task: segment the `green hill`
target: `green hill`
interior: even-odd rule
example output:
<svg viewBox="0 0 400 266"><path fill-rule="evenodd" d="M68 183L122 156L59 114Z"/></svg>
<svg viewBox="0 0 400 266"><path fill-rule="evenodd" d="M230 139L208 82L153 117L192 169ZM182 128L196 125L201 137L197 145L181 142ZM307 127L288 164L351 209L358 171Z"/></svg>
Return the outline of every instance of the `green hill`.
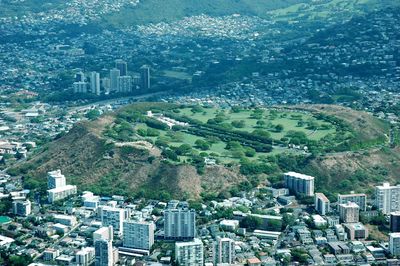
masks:
<svg viewBox="0 0 400 266"><path fill-rule="evenodd" d="M105 19L115 25L127 25L165 22L169 22L181 19L187 16L191 16L205 14L212 16L221 16L235 14L261 16L265 16L270 10L285 8L295 4L303 2L305 0L272 0L268 1L258 0L188 0L171 0L167 1L161 0L143 0L138 6L123 9L121 12L106 16Z"/></svg>
<svg viewBox="0 0 400 266"><path fill-rule="evenodd" d="M269 140L268 133L263 134L264 138L253 138L245 140L240 143L240 139L250 136L227 132L221 137L204 138L193 129L176 128L172 130L160 129L160 124L143 120L147 111L166 113L173 111L177 115L185 115L200 120L221 118L221 111L214 117L212 109L192 112L185 106L155 103L141 103L123 108L116 113L103 116L96 120L78 124L67 134L46 145L25 162L10 169L9 173L13 175L23 175L25 179L25 187L45 189L47 171L61 169L66 175L70 183L78 185L80 190L88 190L106 195L119 194L130 196L138 196L157 197L161 199L210 197L235 195L238 191L248 189L261 183L271 183L278 186L282 183L282 173L286 171L297 171L316 176L317 189L332 197L338 192L365 191L384 180L396 180L400 168L397 149L390 149L387 144L388 124L366 113L336 106L314 105L274 108L252 122L249 117L261 112L252 113L248 110L225 113L226 121L235 121L240 116L249 128L254 121L265 120L268 125L277 121L290 123L291 119L299 119L299 115L306 121L312 122L312 117L328 116L335 117L334 123L352 125L349 129L353 137L346 140L347 144L340 146L342 151L316 153L308 155L281 147L274 147L273 152L249 152L249 147L254 141L262 143ZM323 136L324 128L318 137L309 134L310 138L332 139L333 127ZM218 133L219 127L207 127L199 123L200 133L207 129L211 133ZM216 158L217 165L204 165L204 157ZM272 135L272 142L282 141ZM298 127L298 131L306 131L306 128ZM363 141L364 145L359 145L358 139ZM239 141L229 141L231 137ZM253 129L243 127L244 131Z"/></svg>

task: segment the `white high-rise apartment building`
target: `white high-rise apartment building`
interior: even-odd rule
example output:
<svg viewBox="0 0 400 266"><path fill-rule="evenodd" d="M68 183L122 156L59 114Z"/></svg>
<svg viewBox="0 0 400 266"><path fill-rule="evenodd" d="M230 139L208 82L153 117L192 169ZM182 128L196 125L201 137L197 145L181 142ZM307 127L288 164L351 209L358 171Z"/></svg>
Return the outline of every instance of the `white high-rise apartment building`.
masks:
<svg viewBox="0 0 400 266"><path fill-rule="evenodd" d="M389 247L390 253L394 256L399 256L400 254L400 233L390 233L389 236Z"/></svg>
<svg viewBox="0 0 400 266"><path fill-rule="evenodd" d="M199 239L194 239L193 241L187 242L176 242L175 245L175 261L178 265L183 266L203 266L204 262L204 260L203 255L204 257L203 245L202 241Z"/></svg>
<svg viewBox="0 0 400 266"><path fill-rule="evenodd" d="M400 211L400 185L392 186L388 183L383 183L383 185L381 186L376 186L375 193L375 205L382 213L387 215L391 213L391 212Z"/></svg>
<svg viewBox="0 0 400 266"><path fill-rule="evenodd" d="M107 227L102 227L97 230L93 233L93 241L100 240L98 239L103 239L112 241L113 239L113 228L111 225Z"/></svg>
<svg viewBox="0 0 400 266"><path fill-rule="evenodd" d="M132 91L132 85L133 87L132 78L131 76L119 76L118 79L118 92L121 93L127 93Z"/></svg>
<svg viewBox="0 0 400 266"><path fill-rule="evenodd" d="M119 236L123 234L123 224L125 217L125 213L124 209L120 208L105 206L101 208L101 213L102 225L105 226L112 226L115 234L116 232Z"/></svg>
<svg viewBox="0 0 400 266"><path fill-rule="evenodd" d="M110 90L113 91L118 91L118 79L120 76L120 70L115 68L110 70Z"/></svg>
<svg viewBox="0 0 400 266"><path fill-rule="evenodd" d="M61 170L57 170L49 172L48 172L47 176L48 180L48 191L47 189L49 203L52 203L56 201L64 199L68 197L77 193L77 187L73 185L67 185L65 176L61 173Z"/></svg>
<svg viewBox="0 0 400 266"><path fill-rule="evenodd" d="M196 214L195 210L183 209L168 209L164 211L164 238L174 240L188 240L193 239L196 235Z"/></svg>
<svg viewBox="0 0 400 266"><path fill-rule="evenodd" d="M359 194L352 193L350 194L339 194L338 197L338 204L341 204L346 203L350 201L355 203L359 206L361 211L366 211L367 201L367 195L363 193L357 193Z"/></svg>
<svg viewBox="0 0 400 266"><path fill-rule="evenodd" d="M155 225L153 222L137 221L127 220L129 221L124 221L123 226L123 246L127 248L146 250L150 250L154 242L154 237Z"/></svg>
<svg viewBox="0 0 400 266"><path fill-rule="evenodd" d="M215 243L214 246L214 257L215 265L222 263L227 264L233 264L235 259L235 243L232 239L228 238L217 238Z"/></svg>
<svg viewBox="0 0 400 266"><path fill-rule="evenodd" d="M74 93L87 93L87 83L83 81L78 81L80 82L74 82L73 85L73 89Z"/></svg>
<svg viewBox="0 0 400 266"><path fill-rule="evenodd" d="M330 202L328 198L322 193L315 193L315 210L322 215L325 215L330 212Z"/></svg>
<svg viewBox="0 0 400 266"><path fill-rule="evenodd" d="M288 172L284 174L284 178L285 184L287 188L295 193L298 193L303 194L307 196L313 196L314 194L314 177L294 172Z"/></svg>
<svg viewBox="0 0 400 266"><path fill-rule="evenodd" d="M91 72L90 79L90 83L91 93L98 95L100 95L100 74L97 72Z"/></svg>
<svg viewBox="0 0 400 266"><path fill-rule="evenodd" d="M54 171L48 172L48 189L51 189L58 188L66 186L66 180L65 176L61 173L61 169L60 171L59 169Z"/></svg>
<svg viewBox="0 0 400 266"><path fill-rule="evenodd" d="M355 223L359 222L359 213L360 209L358 205L356 203L352 202L347 202L349 203L340 204L338 205L339 209L339 212L340 220L345 223Z"/></svg>
<svg viewBox="0 0 400 266"><path fill-rule="evenodd" d="M113 252L112 241L104 239L99 239L94 242L95 250L95 266L113 266L113 256L114 256Z"/></svg>

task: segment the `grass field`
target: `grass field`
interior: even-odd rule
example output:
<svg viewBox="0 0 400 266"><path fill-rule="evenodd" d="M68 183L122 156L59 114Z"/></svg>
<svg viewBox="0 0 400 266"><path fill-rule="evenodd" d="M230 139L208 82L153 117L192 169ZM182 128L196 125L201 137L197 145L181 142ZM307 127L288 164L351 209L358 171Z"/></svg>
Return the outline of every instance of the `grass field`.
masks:
<svg viewBox="0 0 400 266"><path fill-rule="evenodd" d="M185 72L175 71L170 70L166 70L162 72L165 77L168 77L182 80L186 80L190 82L192 81L192 76L189 74Z"/></svg>
<svg viewBox="0 0 400 266"><path fill-rule="evenodd" d="M284 129L282 132L270 132L272 138L276 140L281 139L290 130L303 132L312 140L319 140L329 134L334 134L336 131L334 127L323 130L311 130L306 128L306 126L298 126L299 120L306 121L313 121L319 125L329 125L329 123L318 121L310 114L291 111L283 111L271 114L271 111L265 110L262 116L262 119L266 124L271 126L282 125ZM229 110L225 110L226 117L228 118L227 123L231 123L234 121L239 121L243 120L246 125L242 128L236 128L236 130L251 132L257 129L266 129L266 127L260 127L256 124L258 120L250 117L253 112L252 110L243 110L237 113L232 112ZM187 116L193 119L196 119L204 123L211 119L215 118L219 110L212 108L204 108L202 113L193 113L190 108L182 108L180 114Z"/></svg>
<svg viewBox="0 0 400 266"><path fill-rule="evenodd" d="M236 128L232 126L232 130L251 133L255 130L259 130L268 131L272 139L278 141L285 137L288 132L295 131L305 133L308 139L317 141L330 134L332 135L336 133L335 127L326 122L318 120L310 113L290 110L271 110L265 109L257 111L258 117L253 116L256 111L252 109L246 109L234 111L230 109L204 108L199 108L182 107L174 110L174 113L180 117L188 117L193 120L197 120L206 125L209 120L217 117L223 114L225 124L233 124L238 121L242 121L242 128ZM208 137L195 135L184 129L179 131L163 130L157 129L158 136L136 136L140 139L151 139L154 143L157 141L163 141L173 148L177 148L184 144L189 144L192 148L194 154L206 153L211 157L216 157L221 163L239 162L241 157L234 151L227 149L227 142L220 140L209 141ZM257 152L252 156L248 157L248 160L259 161L268 156L284 152L295 153L301 153L301 151L288 148L284 146L275 146L272 152ZM137 123L134 128L136 132L143 130L147 131L150 128L144 123ZM197 147L196 141L201 140L209 143L210 147L205 150ZM318 128L325 125L326 129L312 130L307 128L308 123L312 123ZM274 131L277 125L281 125L282 130L278 132ZM187 156L179 156L182 162L187 159ZM260 127L260 121L265 122ZM299 122L304 123L299 127Z"/></svg>

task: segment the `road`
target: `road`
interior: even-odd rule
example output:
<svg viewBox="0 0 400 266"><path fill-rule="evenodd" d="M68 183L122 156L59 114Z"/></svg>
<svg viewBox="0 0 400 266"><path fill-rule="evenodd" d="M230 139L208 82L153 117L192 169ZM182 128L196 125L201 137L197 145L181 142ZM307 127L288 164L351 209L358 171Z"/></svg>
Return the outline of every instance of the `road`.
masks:
<svg viewBox="0 0 400 266"><path fill-rule="evenodd" d="M81 223L83 222L79 222L78 224L71 228L72 229L65 234L65 235L58 239L52 244L48 247L46 248L55 248L63 239L67 237L74 231L83 224ZM33 262L34 261L38 259L42 256L43 256L44 252L42 252L33 258Z"/></svg>
<svg viewBox="0 0 400 266"><path fill-rule="evenodd" d="M90 103L91 104L79 105L81 106L76 106L69 108L69 111L72 112L77 110L82 109L88 108L95 105L105 105L112 104L124 101L131 101L149 98L151 97L158 96L170 93L172 91L160 91L162 92L157 92L146 94L134 96L130 96L117 98L104 100Z"/></svg>

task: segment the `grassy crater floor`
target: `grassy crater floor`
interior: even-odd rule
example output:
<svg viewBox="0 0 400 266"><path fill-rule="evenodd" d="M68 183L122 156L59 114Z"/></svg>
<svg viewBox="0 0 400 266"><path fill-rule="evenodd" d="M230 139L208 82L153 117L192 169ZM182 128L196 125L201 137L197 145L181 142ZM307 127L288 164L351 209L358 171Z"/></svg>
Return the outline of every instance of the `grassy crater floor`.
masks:
<svg viewBox="0 0 400 266"><path fill-rule="evenodd" d="M162 111L149 107L147 111L151 111L156 114L150 119L157 120L161 116L172 118L177 121L187 121L188 127L162 127L154 128L141 120L127 123L132 127L132 133L128 140L133 141L146 140L162 148L168 147L177 153L179 161L187 161L193 156L211 157L222 163L237 162L244 158L251 160L259 160L268 156L283 153L305 154L310 146L328 147L340 136L341 141L352 137L351 131L341 128L338 132L338 126L323 117L317 117L314 113L302 110L292 110L281 108L259 109L248 109L232 108L222 109L213 107L187 106L181 106ZM258 149L258 145L271 145L271 150ZM252 140L254 134L262 135L261 139ZM185 145L186 151L180 151ZM119 134L107 134L114 136Z"/></svg>

